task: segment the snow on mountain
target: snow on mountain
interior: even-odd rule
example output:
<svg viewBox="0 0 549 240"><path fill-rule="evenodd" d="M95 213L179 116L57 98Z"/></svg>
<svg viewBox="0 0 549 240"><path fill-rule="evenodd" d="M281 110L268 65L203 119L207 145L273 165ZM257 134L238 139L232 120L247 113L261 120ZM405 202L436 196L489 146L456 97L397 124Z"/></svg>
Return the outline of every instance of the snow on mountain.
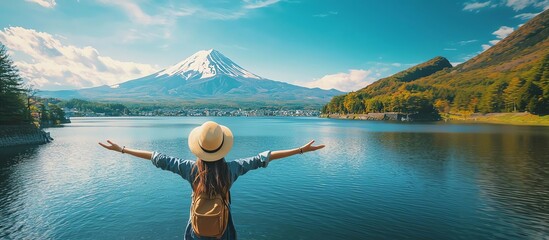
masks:
<svg viewBox="0 0 549 240"><path fill-rule="evenodd" d="M184 80L197 79L204 79L213 77L217 75L225 75L236 78L245 78L262 79L262 78L244 69L222 54L214 49L204 50L199 51L182 61L158 73L156 77L180 75Z"/></svg>
<svg viewBox="0 0 549 240"><path fill-rule="evenodd" d="M316 88L312 89L263 78L244 69L216 50L211 49L200 51L180 62L156 73L139 78L108 86L102 86L76 90L56 91L41 91L40 95L44 97L53 97L65 99L76 98L94 100L145 102L155 101L164 103L182 101L199 102L211 104L221 103L228 104L247 104L247 106L262 106L285 105L290 104L308 106L315 105L319 106L329 101L334 96L343 94L336 90L324 90Z"/></svg>

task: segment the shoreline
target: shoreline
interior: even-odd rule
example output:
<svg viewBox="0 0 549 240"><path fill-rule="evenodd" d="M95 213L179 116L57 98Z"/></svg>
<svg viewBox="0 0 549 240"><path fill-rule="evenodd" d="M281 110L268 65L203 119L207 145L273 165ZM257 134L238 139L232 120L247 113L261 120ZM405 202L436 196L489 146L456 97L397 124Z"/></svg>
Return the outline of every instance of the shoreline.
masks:
<svg viewBox="0 0 549 240"><path fill-rule="evenodd" d="M529 126L549 126L549 115L542 116L536 115L526 112L519 112L515 113L489 113L483 114L477 113L465 116L451 115L447 118L449 122L452 121L470 123L484 123L506 125Z"/></svg>
<svg viewBox="0 0 549 240"><path fill-rule="evenodd" d="M173 115L175 116L169 115L152 115L148 116L136 115L122 115L120 116L74 116L70 118L72 119L85 118L144 118L165 117L178 117L183 118L204 117L202 118L211 117L232 118L284 118L289 117L310 118L319 118L320 116L321 115L313 116L304 116L298 115L294 116L286 115L278 115L270 116L272 115L250 116L193 116ZM57 125L52 126L56 128Z"/></svg>
<svg viewBox="0 0 549 240"><path fill-rule="evenodd" d="M17 146L24 145L38 145L47 143L53 140L50 135L50 133L38 128L31 124L23 124L21 125L0 125L0 148L5 147Z"/></svg>
<svg viewBox="0 0 549 240"><path fill-rule="evenodd" d="M387 112L383 113L378 113L356 114L322 114L318 116L321 118L343 119L354 120L362 120L385 121L409 121L409 119L406 114L395 112Z"/></svg>
<svg viewBox="0 0 549 240"><path fill-rule="evenodd" d="M536 115L526 112L521 112L519 113L490 113L484 114L478 113L466 115L449 114L449 115L443 117L443 120L432 120L432 122L446 122L461 123L484 124L516 125L519 126L549 126L549 115L543 116ZM319 118L327 118L347 120L378 121L407 122L423 122L425 121L420 121L396 119L388 119L383 115L389 114L393 115L396 113L392 113L358 114L321 114ZM405 116L407 115L403 114L401 115Z"/></svg>

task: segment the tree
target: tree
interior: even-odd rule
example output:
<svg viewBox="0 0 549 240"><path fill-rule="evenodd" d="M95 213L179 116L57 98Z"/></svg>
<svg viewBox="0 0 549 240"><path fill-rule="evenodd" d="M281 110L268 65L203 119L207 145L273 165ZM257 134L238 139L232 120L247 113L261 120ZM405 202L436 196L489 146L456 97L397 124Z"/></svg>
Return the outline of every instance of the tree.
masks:
<svg viewBox="0 0 549 240"><path fill-rule="evenodd" d="M513 111L514 112L519 111L523 109L522 106L518 106L520 98L520 92L519 92L525 81L522 78L516 77L512 79L511 80L507 88L505 88L504 92L505 110L509 112Z"/></svg>
<svg viewBox="0 0 549 240"><path fill-rule="evenodd" d="M476 97L471 97L473 98L469 101L468 108L467 110L471 113L473 113L478 112L479 98L475 96Z"/></svg>
<svg viewBox="0 0 549 240"><path fill-rule="evenodd" d="M53 124L57 124L62 123L65 119L65 112L58 106L54 104L49 103L48 106L49 106L50 118Z"/></svg>
<svg viewBox="0 0 549 240"><path fill-rule="evenodd" d="M376 113L383 112L384 110L384 104L378 97L371 99L365 99L363 103L365 107L365 112L369 113L371 112Z"/></svg>
<svg viewBox="0 0 549 240"><path fill-rule="evenodd" d="M499 112L504 109L503 92L504 88L505 90L506 84L502 81L497 81L490 85L483 94L479 106L479 110L484 113Z"/></svg>
<svg viewBox="0 0 549 240"><path fill-rule="evenodd" d="M454 98L453 99L453 108L457 110L465 110L468 108L470 97L470 93L465 91L460 91L458 90Z"/></svg>
<svg viewBox="0 0 549 240"><path fill-rule="evenodd" d="M443 113L448 114L450 111L450 106L447 100L445 99L437 99L434 104L435 109L440 113Z"/></svg>
<svg viewBox="0 0 549 240"><path fill-rule="evenodd" d="M544 58L535 76L534 77L534 81L538 82L540 88L541 88L542 92L542 96L539 100L539 113L537 114L544 115L549 114L549 54L547 54Z"/></svg>
<svg viewBox="0 0 549 240"><path fill-rule="evenodd" d="M345 110L344 103L345 95L341 95L337 96L334 96L327 106L327 114L340 113L346 113L346 108Z"/></svg>
<svg viewBox="0 0 549 240"><path fill-rule="evenodd" d="M348 113L363 113L364 111L364 105L362 101L357 95L355 92L354 92L347 94L344 99L344 104L345 108Z"/></svg>
<svg viewBox="0 0 549 240"><path fill-rule="evenodd" d="M26 98L26 112L25 114L27 118L26 121L32 122L33 120L32 113L33 109L32 107L36 102L34 99L36 94L40 91L32 86L34 85L29 85L25 88Z"/></svg>
<svg viewBox="0 0 549 240"><path fill-rule="evenodd" d="M24 90L22 86L22 80L17 69L10 58L4 45L0 42L0 115L0 124L15 124L22 123L25 118L25 106L22 100L22 94Z"/></svg>
<svg viewBox="0 0 549 240"><path fill-rule="evenodd" d="M540 100L542 97L543 92L541 88L531 81L527 81L525 85L520 89L521 103L524 103L526 111L537 114L542 108L542 106Z"/></svg>
<svg viewBox="0 0 549 240"><path fill-rule="evenodd" d="M391 112L402 112L404 108L404 101L405 96L402 94L394 94L391 98L389 105L389 108Z"/></svg>

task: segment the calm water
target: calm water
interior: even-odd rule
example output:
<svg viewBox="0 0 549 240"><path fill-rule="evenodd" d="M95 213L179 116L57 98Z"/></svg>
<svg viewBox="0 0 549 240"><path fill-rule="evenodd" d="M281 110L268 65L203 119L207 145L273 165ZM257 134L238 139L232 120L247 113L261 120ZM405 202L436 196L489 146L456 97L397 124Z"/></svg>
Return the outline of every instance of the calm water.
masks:
<svg viewBox="0 0 549 240"><path fill-rule="evenodd" d="M305 118L163 118L79 118L64 127L49 129L56 141L43 146L0 149L0 239L181 239L188 217L191 188L178 175L155 168L150 162L102 149L96 142L108 139L133 148L159 151L184 158L193 158L187 147L187 136L191 129L210 119L230 127L235 135L235 144L227 160L254 155L262 151L298 147L313 138L327 147L319 151L272 162L268 168L255 170L240 178L232 188L234 222L240 238L245 239L549 239L549 128L490 125L408 124Z"/></svg>

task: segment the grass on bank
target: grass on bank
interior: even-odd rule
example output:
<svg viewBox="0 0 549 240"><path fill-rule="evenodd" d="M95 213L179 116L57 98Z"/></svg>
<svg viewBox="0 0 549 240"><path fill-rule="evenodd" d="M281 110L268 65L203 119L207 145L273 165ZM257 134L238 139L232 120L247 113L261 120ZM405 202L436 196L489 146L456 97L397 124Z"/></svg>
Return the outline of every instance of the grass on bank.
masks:
<svg viewBox="0 0 549 240"><path fill-rule="evenodd" d="M549 126L549 115L542 116L536 115L526 112L522 112L518 113L499 113L477 114L473 114L468 116L458 115L454 115L450 114L447 118L448 120L457 121L477 122L488 123L504 124L519 125L530 125L545 126Z"/></svg>
<svg viewBox="0 0 549 240"><path fill-rule="evenodd" d="M474 113L474 114L463 112L458 113L442 114L441 116L443 121L465 122L470 123L489 123L500 124L519 125L542 126L549 126L549 115L541 116L532 114L527 112L513 113L486 113L488 114ZM320 117L326 118L345 119L349 119L362 120L364 116L367 116L367 114L334 114L330 115L326 114L322 114Z"/></svg>

